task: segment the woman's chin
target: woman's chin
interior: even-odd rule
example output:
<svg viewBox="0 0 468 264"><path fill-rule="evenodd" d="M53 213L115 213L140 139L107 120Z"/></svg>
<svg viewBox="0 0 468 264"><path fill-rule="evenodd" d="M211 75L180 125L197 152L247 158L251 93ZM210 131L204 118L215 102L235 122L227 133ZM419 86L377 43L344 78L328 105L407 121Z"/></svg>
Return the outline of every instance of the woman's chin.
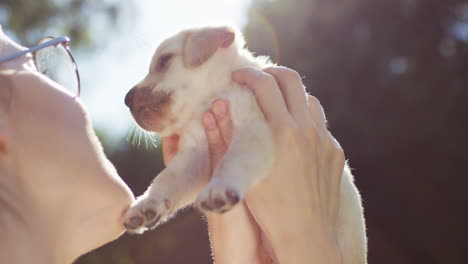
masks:
<svg viewBox="0 0 468 264"><path fill-rule="evenodd" d="M120 237L125 231L123 224L123 215L133 201L133 195L131 198L123 201L116 201L116 203L100 209L90 213L87 218L76 225L76 233L72 236L74 241L79 241L75 248L76 248L76 258L84 254L102 246Z"/></svg>

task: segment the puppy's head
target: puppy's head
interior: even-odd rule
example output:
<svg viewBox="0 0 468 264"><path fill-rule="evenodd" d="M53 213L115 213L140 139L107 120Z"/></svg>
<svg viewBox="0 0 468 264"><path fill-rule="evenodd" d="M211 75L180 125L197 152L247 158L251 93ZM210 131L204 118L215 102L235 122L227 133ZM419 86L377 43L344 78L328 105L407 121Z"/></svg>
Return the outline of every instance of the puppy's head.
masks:
<svg viewBox="0 0 468 264"><path fill-rule="evenodd" d="M206 78L215 75L219 64L211 61L223 61L236 52L239 45L243 46L242 38L234 45L236 34L234 29L227 27L207 27L203 28L185 30L163 41L156 51L152 59L148 75L139 83L128 92L125 98L125 103L129 108L136 122L145 130L157 132L163 135L172 133L170 128L179 122L187 112L192 112L191 105L195 104L205 95L210 93Z"/></svg>

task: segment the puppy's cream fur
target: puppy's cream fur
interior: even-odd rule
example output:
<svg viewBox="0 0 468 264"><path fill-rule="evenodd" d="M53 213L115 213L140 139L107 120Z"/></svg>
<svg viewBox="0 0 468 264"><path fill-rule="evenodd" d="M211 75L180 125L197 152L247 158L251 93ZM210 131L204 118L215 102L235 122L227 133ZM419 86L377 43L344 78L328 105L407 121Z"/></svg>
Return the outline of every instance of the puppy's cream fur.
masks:
<svg viewBox="0 0 468 264"><path fill-rule="evenodd" d="M265 57L255 57L244 47L245 43L240 32L228 27L214 27L184 30L162 42L153 57L148 75L130 91L126 98L126 103L130 108L137 123L144 129L157 132L162 136L169 136L177 133L180 137L179 152L162 172L156 178L148 189L126 213L126 226L131 231L140 232L165 220L181 208L191 204L205 211L223 212L233 207L245 194L254 185L267 175L275 159L275 146L271 129L267 124L252 92L231 80L231 72L247 66L262 69L272 65ZM360 197L347 166L342 177L341 190L341 205L338 230L338 234L344 258L344 263L366 263L366 244L365 227ZM202 115L210 106L213 100L220 98L230 101L230 112L233 123L233 136L231 145L210 180L207 142L201 120Z"/></svg>

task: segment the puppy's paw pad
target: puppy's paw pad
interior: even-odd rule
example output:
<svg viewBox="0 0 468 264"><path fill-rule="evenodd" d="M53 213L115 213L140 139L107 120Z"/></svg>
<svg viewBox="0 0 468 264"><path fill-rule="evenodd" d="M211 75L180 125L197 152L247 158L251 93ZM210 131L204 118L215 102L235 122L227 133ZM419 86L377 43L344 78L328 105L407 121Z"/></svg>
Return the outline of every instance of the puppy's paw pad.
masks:
<svg viewBox="0 0 468 264"><path fill-rule="evenodd" d="M237 192L231 189L227 189L225 192L226 197L231 204L237 204L239 201L240 200L239 195Z"/></svg>
<svg viewBox="0 0 468 264"><path fill-rule="evenodd" d="M128 229L136 229L140 227L143 223L144 220L140 217L139 216L136 216L132 217L125 222L124 223L125 228Z"/></svg>
<svg viewBox="0 0 468 264"><path fill-rule="evenodd" d="M232 188L221 186L212 185L214 186L208 186L199 196L197 200L196 205L201 211L223 213L229 210L240 201L240 197L239 193Z"/></svg>
<svg viewBox="0 0 468 264"><path fill-rule="evenodd" d="M153 220L157 215L157 213L152 209L144 208L142 211L142 212L145 217L146 221L153 221Z"/></svg>
<svg viewBox="0 0 468 264"><path fill-rule="evenodd" d="M133 233L142 233L146 230L154 227L162 220L166 219L170 214L170 207L167 205L171 202L167 199L161 199L163 200L146 198L138 201L127 210L125 217L124 226L128 232Z"/></svg>

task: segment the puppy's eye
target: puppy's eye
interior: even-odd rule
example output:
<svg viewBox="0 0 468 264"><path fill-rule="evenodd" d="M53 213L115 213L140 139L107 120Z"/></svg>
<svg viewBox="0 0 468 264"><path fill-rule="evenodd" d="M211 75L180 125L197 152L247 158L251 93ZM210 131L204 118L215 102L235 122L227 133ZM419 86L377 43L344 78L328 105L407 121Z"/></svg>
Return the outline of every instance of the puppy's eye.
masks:
<svg viewBox="0 0 468 264"><path fill-rule="evenodd" d="M166 69L170 60L173 56L173 54L164 54L166 55L162 55L159 60L157 66L157 71L162 71Z"/></svg>

